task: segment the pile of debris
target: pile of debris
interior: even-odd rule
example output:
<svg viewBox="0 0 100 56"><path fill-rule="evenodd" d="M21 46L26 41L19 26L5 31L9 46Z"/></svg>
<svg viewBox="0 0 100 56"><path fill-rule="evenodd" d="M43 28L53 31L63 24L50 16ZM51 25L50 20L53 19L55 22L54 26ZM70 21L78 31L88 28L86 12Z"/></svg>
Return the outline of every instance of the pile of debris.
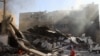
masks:
<svg viewBox="0 0 100 56"><path fill-rule="evenodd" d="M1 33L0 38L0 56L48 56L48 53L51 53L52 56L57 56L62 53L62 52L66 50L70 50L72 45L75 47L77 47L76 49L81 47L81 48L85 49L89 49L89 47L88 43L84 41L77 37L75 37L69 34L67 35L62 34L59 30L55 29L56 30L53 30L46 26L36 26L27 30L27 31L22 32L20 31L11 23L13 19L10 15L5 21L2 21L7 23L5 23L6 25L6 29L5 27L6 33L6 35L2 35ZM6 43L1 39L5 39L4 38L7 40ZM3 27L2 22L1 22L0 26L1 28ZM0 32L2 31L0 28Z"/></svg>
<svg viewBox="0 0 100 56"><path fill-rule="evenodd" d="M33 45L31 45L29 41L28 42L26 38L25 40L25 37L21 31L20 31L11 23L13 19L11 16L7 17L4 21L2 21L0 26L2 31L2 28L4 28L4 25L6 25L5 31L7 32L4 34L3 32L3 35L1 31L0 40L0 44L1 42L0 49L0 56L22 56L29 55L30 56L30 55L34 56L35 55L42 56L46 56L46 54L35 49ZM7 39L7 41L2 40L3 38ZM9 37L5 37L5 34L7 36ZM5 23L6 24L1 24L4 23L5 21ZM6 45L5 43L6 41Z"/></svg>
<svg viewBox="0 0 100 56"><path fill-rule="evenodd" d="M26 39L29 41L30 41L31 44L35 47L36 47L36 49L42 52L47 53L52 53L54 51L60 52L60 50L62 52L66 50L70 50L71 49L71 45L72 45L77 48L74 49L83 49L87 50L88 48L88 44L84 41L80 39L82 38L75 37L71 35L67 34L69 35L65 35L63 34L58 30L53 30L49 28L46 26L36 26L32 28L30 28L26 31L23 32L23 34L24 34ZM66 48L62 50L61 50L62 48Z"/></svg>
<svg viewBox="0 0 100 56"><path fill-rule="evenodd" d="M67 44L63 42L68 39L67 38L64 34L60 33L60 31L56 30L54 31L50 29L46 26L42 26L38 27L40 26L36 26L32 28L31 28L24 32L23 32L26 37L26 39L30 41L30 43L34 45L38 50L43 52L46 53L52 52L55 48L63 47L63 46Z"/></svg>
<svg viewBox="0 0 100 56"><path fill-rule="evenodd" d="M1 45L0 46L0 56L26 56L24 55L31 56L36 56L34 55L39 56L47 56L49 52L50 53L53 53L50 55L55 55L53 56L57 55L55 54L56 50L58 53L59 48L60 48L66 45L67 44L63 41L67 40L66 36L64 34L60 33L61 32L57 30L53 31L52 30L45 26L40 26L42 27L35 26L33 30L33 28L31 28L24 32L19 31L15 26L11 23L13 19L10 15L9 17L0 23L0 28L1 26L0 32L1 30L0 41ZM4 29L6 32L6 34L2 34L2 27L3 29L6 24L6 28ZM4 39L5 36L6 41L7 40L5 45L5 41L3 40L2 41L2 37ZM5 22L5 24L1 24L3 23Z"/></svg>

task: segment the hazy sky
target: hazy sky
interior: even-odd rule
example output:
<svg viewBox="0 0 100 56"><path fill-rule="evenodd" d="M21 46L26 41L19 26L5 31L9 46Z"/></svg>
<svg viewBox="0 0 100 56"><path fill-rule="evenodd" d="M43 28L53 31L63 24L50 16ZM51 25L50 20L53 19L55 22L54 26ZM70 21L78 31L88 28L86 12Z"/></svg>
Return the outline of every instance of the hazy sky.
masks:
<svg viewBox="0 0 100 56"><path fill-rule="evenodd" d="M13 4L16 4L11 6L14 7L14 10L17 11L22 12L26 12L33 11L31 12L36 11L42 11L47 10L48 11L61 10L66 10L72 8L72 7L76 9L79 8L80 5L84 5L94 2L94 3L98 3L99 5L100 1L100 0L13 0ZM15 9L19 9L17 10L15 10ZM11 4L12 4L12 3L11 2Z"/></svg>
<svg viewBox="0 0 100 56"><path fill-rule="evenodd" d="M7 6L10 8L8 10L12 12L16 15L17 19L16 18L17 22L17 26L18 25L19 19L18 20L19 16L19 13L24 12L28 12L41 11L46 11L44 10L49 11L62 10L68 10L72 8L75 9L79 9L80 4L81 5L85 5L93 2L97 4L99 4L100 2L100 0L6 0L8 1Z"/></svg>

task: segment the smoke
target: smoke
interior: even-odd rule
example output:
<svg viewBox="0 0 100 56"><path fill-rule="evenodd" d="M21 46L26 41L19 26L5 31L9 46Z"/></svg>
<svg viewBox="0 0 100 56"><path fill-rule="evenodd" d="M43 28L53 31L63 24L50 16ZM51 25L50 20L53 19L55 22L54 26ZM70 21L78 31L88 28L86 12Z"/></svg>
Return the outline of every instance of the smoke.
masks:
<svg viewBox="0 0 100 56"><path fill-rule="evenodd" d="M57 26L59 30L68 31L70 33L71 33L76 36L85 32L86 29L92 25L94 27L90 28L92 32L91 33L97 28L95 27L96 25L94 24L98 22L95 22L95 20L98 16L99 14L98 13L99 9L98 11L98 5L96 4L88 4L86 7L82 8L79 10L73 10L67 15L63 17L61 17L63 18L59 20L56 24L56 26ZM60 16L59 17L60 19ZM98 17L98 19L99 19L99 18Z"/></svg>
<svg viewBox="0 0 100 56"><path fill-rule="evenodd" d="M34 7L34 1L36 0L7 0L7 4L8 10L12 12L13 13L24 12L25 11L26 12L29 8L31 11L30 7L31 9L33 5Z"/></svg>
<svg viewBox="0 0 100 56"><path fill-rule="evenodd" d="M74 14L73 20L75 20L71 22L75 25L77 26L75 27L73 27L75 32L74 33L74 34L78 34L83 33L86 29L87 28L91 26L91 25L95 27L96 26L92 24L96 23L93 21L97 18L98 14L98 9L97 5L91 4L89 5L88 5L84 8L82 8L84 9L75 13ZM95 30L93 28L90 29ZM72 15L71 16L72 18ZM91 33L92 33L92 32L91 31Z"/></svg>
<svg viewBox="0 0 100 56"><path fill-rule="evenodd" d="M25 12L29 11L30 8L32 8L32 4L34 9L34 1L36 0L6 0L6 10L11 13L15 16L17 26L19 26L19 13L21 12Z"/></svg>
<svg viewBox="0 0 100 56"><path fill-rule="evenodd" d="M83 3L83 0L76 0L75 7L74 5L75 9L80 9L80 5L84 4Z"/></svg>

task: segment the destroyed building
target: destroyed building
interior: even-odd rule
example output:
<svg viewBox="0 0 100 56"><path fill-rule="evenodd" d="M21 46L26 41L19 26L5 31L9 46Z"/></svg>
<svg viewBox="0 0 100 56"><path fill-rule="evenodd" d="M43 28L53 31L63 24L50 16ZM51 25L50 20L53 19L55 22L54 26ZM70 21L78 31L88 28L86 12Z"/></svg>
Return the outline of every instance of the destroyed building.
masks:
<svg viewBox="0 0 100 56"><path fill-rule="evenodd" d="M61 32L65 34L70 33L74 35L75 36L81 36L81 34L86 33L87 36L89 36L93 37L93 40L96 41L96 35L95 35L97 30L99 29L99 15L98 11L99 13L98 6L99 5L95 4L91 3L93 4L88 4L87 6L82 8L83 9L77 10L72 10L69 12L65 11L65 13L62 11L48 12L43 12L48 15L44 15L46 16L46 18L40 17L38 16L39 19L35 19L37 18L33 16L32 18L32 15L36 15L35 14L40 12L36 12L22 13L20 15L20 25L19 29L22 30L26 28L29 29L26 27L29 27L30 28L29 24L30 25L34 25L32 26L31 26L32 28L35 24L39 25L37 24L45 24L43 25L47 24L52 28L53 26L53 29L56 28L60 30ZM24 25L22 24L26 24L26 26ZM24 21L25 23L22 22Z"/></svg>
<svg viewBox="0 0 100 56"><path fill-rule="evenodd" d="M20 16L20 26L18 30L16 27L16 25L14 25L15 21L14 19L15 19L9 12L8 14L8 10L10 13L11 11L16 10L15 14L20 12L17 11L18 7L14 8L16 7L12 6L12 2L14 6L14 2L15 1L17 5L17 1L20 5L20 2L17 0L16 1L14 0L12 1L12 0L7 1L8 2L7 4L9 8L8 7L6 12L6 0L4 0L0 2L4 2L4 12L0 11L0 56L59 56L70 55L69 51L75 49L75 51L83 51L88 52L86 53L92 52L92 48L90 48L91 46L96 47L99 45L99 44L94 43L97 41L98 43L100 42L96 40L100 39L98 38L100 34L99 25L99 19L98 10L98 6L94 4L89 4L88 6L81 8L83 9L77 10L57 11L49 12L45 11L35 12L21 13ZM100 50L97 50L96 48L96 53L100 52ZM80 35L86 34L86 36L84 35L84 37ZM11 7L9 7L10 3L11 2ZM25 3L23 4L27 5L27 3ZM29 8L26 6L25 6L25 8ZM21 1L23 2L25 0ZM94 41L92 41L93 38ZM13 11L12 13L14 13ZM22 6L22 3L21 4ZM92 39L91 38L92 36Z"/></svg>
<svg viewBox="0 0 100 56"><path fill-rule="evenodd" d="M82 33L86 32L87 37L88 36L92 36L95 41L96 39L96 37L92 35L95 35L95 33L99 28L99 12L98 5L90 4L88 6L80 10L76 11L72 11L70 14L70 16L66 16L65 18L61 19L62 20L57 22L59 23L56 23L56 28L61 29L59 30L63 29L63 30L67 32L65 33L71 33L75 36L81 35ZM92 29L93 28L95 29Z"/></svg>
<svg viewBox="0 0 100 56"><path fill-rule="evenodd" d="M51 26L52 22L51 24L51 21L47 15L47 12L45 11L41 12L36 12L32 13L32 12L25 13L21 13L20 16L20 20L18 21L20 21L19 25L19 29L23 31L24 31L29 28L34 27L36 25L40 25L41 26L42 25ZM24 23L25 25L21 25ZM27 23L25 23L25 22L26 22ZM31 25L31 26L30 27L30 25Z"/></svg>

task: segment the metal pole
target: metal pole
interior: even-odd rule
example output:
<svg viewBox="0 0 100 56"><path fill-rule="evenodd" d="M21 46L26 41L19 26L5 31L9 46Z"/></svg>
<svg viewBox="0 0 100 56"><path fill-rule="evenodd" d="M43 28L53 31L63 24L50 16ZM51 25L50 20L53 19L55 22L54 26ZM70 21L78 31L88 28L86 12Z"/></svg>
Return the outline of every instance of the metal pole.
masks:
<svg viewBox="0 0 100 56"><path fill-rule="evenodd" d="M3 16L3 20L5 20L6 10L6 0L4 0L4 4L3 13L4 13Z"/></svg>
<svg viewBox="0 0 100 56"><path fill-rule="evenodd" d="M6 20L5 22L6 18L6 0L3 0L3 16L2 25L2 29L1 33L4 34L6 33Z"/></svg>

